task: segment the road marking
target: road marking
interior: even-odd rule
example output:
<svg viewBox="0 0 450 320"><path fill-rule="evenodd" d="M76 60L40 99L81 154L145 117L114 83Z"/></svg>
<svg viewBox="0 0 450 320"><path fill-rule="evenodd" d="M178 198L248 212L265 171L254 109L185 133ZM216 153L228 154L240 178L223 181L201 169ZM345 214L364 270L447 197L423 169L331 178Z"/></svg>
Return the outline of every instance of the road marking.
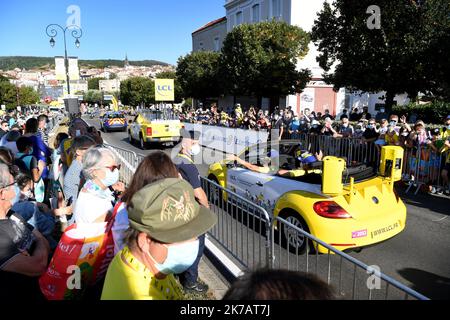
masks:
<svg viewBox="0 0 450 320"><path fill-rule="evenodd" d="M440 219L436 220L431 220L434 222L439 222L444 220L448 218L450 216L445 216Z"/></svg>

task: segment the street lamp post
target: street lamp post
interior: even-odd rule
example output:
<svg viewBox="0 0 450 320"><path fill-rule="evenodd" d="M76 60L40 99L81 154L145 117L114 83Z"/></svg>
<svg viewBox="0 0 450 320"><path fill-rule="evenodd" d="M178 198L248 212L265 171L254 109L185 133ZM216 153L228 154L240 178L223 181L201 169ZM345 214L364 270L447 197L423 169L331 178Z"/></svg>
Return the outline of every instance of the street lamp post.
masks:
<svg viewBox="0 0 450 320"><path fill-rule="evenodd" d="M55 44L54 36L55 38L58 33L57 28L60 28L62 30L64 37L65 58L64 63L65 61L65 67L67 86L67 90L69 96L70 94L70 83L68 67L68 61L66 41L66 31L71 29L72 38L76 39L75 44L78 49L80 45L79 37L80 39L82 35L82 29L75 25L71 25L64 28L57 24L51 24L46 27L46 32L47 36L51 38L50 40L50 44L53 48Z"/></svg>

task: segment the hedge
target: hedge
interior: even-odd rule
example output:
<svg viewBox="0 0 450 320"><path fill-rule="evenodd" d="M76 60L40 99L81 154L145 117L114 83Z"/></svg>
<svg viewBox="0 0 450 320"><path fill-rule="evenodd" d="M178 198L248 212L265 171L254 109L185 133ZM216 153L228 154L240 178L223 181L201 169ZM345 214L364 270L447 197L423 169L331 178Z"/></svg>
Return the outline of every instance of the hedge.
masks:
<svg viewBox="0 0 450 320"><path fill-rule="evenodd" d="M420 104L411 103L407 105L401 106L394 106L391 112L400 116L407 115L408 120L410 115L415 113L417 116L417 120L421 120L427 123L442 124L444 120L450 113L450 102L438 101L440 102L433 102L426 104Z"/></svg>

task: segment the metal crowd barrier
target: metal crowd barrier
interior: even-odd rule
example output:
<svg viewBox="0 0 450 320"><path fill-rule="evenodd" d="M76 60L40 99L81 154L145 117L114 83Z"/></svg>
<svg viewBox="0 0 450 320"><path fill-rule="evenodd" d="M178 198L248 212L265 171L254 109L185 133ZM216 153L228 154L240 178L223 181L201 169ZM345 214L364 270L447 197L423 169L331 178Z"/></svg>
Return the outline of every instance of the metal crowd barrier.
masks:
<svg viewBox="0 0 450 320"><path fill-rule="evenodd" d="M273 267L316 274L320 278L321 278L331 286L342 299L362 300L399 300L403 299L407 300L411 298L421 300L429 300L428 298L413 290L381 272L377 266L369 266L349 255L333 247L287 221L279 217L274 217L276 229L272 228L273 250L272 248L274 263ZM301 255L298 251L298 247L292 247L292 242L288 240L283 242L283 238L285 233L291 238L301 238L302 241L306 241L306 246L305 253ZM327 250L327 254L320 254L317 249L319 245Z"/></svg>
<svg viewBox="0 0 450 320"><path fill-rule="evenodd" d="M428 298L384 274L374 266L369 266L345 253L331 246L280 217L274 217L264 208L219 185L215 182L202 177L201 182L210 202L211 209L218 215L218 222L209 233L243 269L253 269L261 267L284 269L313 273L331 285L341 299L375 299L379 300L396 299L411 299L428 300ZM293 247L291 239L306 241L305 253L300 253L298 247ZM317 249L319 245L325 248L328 254L320 254Z"/></svg>
<svg viewBox="0 0 450 320"><path fill-rule="evenodd" d="M404 165L402 178L408 185L406 192L409 192L411 188L416 187L415 195L423 187L427 187L429 191L434 191L443 190L450 187L444 184L441 173L447 158L450 152L450 150L443 153L434 151L428 147L422 145L416 148L405 148Z"/></svg>
<svg viewBox="0 0 450 320"><path fill-rule="evenodd" d="M295 134L295 139L302 143L303 147L313 153L318 153L322 151L324 156L335 156L345 158L348 166L359 164L365 164L374 167L377 171L380 161L381 148L373 142L366 142L359 138L335 138L330 136L306 134ZM416 195L423 186L428 187L430 191L444 190L449 187L444 184L441 173L447 157L450 151L443 153L435 152L426 146L420 146L416 148L411 148L405 147L403 166L402 179L408 186L406 192L409 192L414 186Z"/></svg>
<svg viewBox="0 0 450 320"><path fill-rule="evenodd" d="M214 239L240 264L241 268L254 268L263 267L271 264L271 248L270 243L271 221L270 217L265 209L229 190L226 190L216 183L205 178L201 177L202 186L210 202L210 209L217 214L218 222L208 234Z"/></svg>
<svg viewBox="0 0 450 320"><path fill-rule="evenodd" d="M105 147L113 151L116 155L118 160L121 165L120 173L121 181L127 186L131 181L138 165L139 164L138 160L138 156L135 152L114 146L106 144L104 144Z"/></svg>
<svg viewBox="0 0 450 320"><path fill-rule="evenodd" d="M335 138L331 136L308 134L295 134L295 140L299 140L304 148L308 150L313 154L322 151L324 156L333 156L345 158L348 166L362 163L376 166L379 164L380 156L380 150L374 142L366 142L358 138Z"/></svg>

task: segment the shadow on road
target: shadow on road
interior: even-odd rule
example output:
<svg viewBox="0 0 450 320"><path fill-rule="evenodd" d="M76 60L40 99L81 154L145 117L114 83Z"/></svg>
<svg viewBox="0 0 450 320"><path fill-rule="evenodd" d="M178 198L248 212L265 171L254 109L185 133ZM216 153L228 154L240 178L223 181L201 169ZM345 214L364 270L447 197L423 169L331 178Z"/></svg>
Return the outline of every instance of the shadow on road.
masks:
<svg viewBox="0 0 450 320"><path fill-rule="evenodd" d="M413 268L406 268L398 271L398 272L403 278L412 283L412 289L413 289L431 299L436 300L450 300L450 278L445 278L429 272Z"/></svg>
<svg viewBox="0 0 450 320"><path fill-rule="evenodd" d="M435 196L419 192L416 196L413 191L409 190L409 193L406 193L406 187L400 186L396 188L399 195L403 201L407 204L423 208L433 211L437 213L445 215L450 216L450 212L449 208L450 204L450 198L443 196Z"/></svg>

